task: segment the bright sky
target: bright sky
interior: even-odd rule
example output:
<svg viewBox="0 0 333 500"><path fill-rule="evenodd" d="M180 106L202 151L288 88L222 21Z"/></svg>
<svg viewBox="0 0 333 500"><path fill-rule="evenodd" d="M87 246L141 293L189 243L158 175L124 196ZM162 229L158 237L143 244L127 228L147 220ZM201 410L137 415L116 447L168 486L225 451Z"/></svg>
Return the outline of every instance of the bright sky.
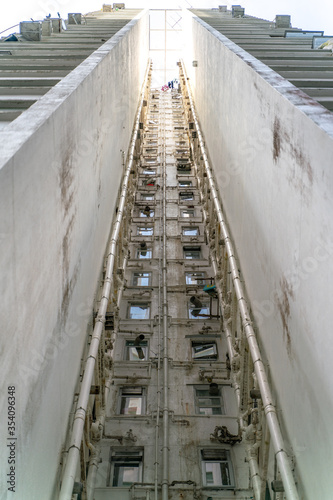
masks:
<svg viewBox="0 0 333 500"><path fill-rule="evenodd" d="M266 19L273 20L276 14L291 14L293 27L311 30L324 30L326 35L333 35L333 0L321 0L318 5L313 2L301 0L240 0L231 2L223 0L218 1L206 0L124 0L127 8L175 8L182 6L207 8L218 7L218 5L227 5L229 9L232 4L240 4L244 7L247 14ZM79 12L84 13L101 9L103 3L113 3L108 0L19 0L10 1L3 2L1 9L0 30L1 31L21 21L33 19L41 19L50 13L55 17L58 11L66 19L68 12Z"/></svg>

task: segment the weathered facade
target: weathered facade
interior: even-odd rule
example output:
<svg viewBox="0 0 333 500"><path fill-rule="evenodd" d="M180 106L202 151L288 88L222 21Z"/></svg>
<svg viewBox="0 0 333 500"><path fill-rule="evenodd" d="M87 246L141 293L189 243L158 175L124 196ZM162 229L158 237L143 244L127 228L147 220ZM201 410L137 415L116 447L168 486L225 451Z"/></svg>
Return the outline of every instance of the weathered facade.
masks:
<svg viewBox="0 0 333 500"><path fill-rule="evenodd" d="M178 80L162 90L151 86L153 67L148 58L148 11L113 10L107 4L104 11L85 17L71 13L66 32L47 33L51 21L45 21L40 41L2 42L0 90L0 191L1 293L3 298L2 375L5 385L1 398L2 417L1 447L8 452L1 455L1 492L4 499L11 498L13 481L18 498L74 500L184 499L331 500L330 416L333 407L329 302L332 270L332 159L333 155L332 56L318 48L322 32L309 33L292 27L284 15L272 23L245 16L242 8L182 12L185 47L175 75Z"/></svg>

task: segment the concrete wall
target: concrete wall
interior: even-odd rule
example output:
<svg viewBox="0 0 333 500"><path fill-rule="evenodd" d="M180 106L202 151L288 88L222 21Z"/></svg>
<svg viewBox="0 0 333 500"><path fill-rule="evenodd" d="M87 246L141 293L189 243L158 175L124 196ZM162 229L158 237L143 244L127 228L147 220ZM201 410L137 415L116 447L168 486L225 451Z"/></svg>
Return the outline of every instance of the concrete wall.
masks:
<svg viewBox="0 0 333 500"><path fill-rule="evenodd" d="M56 475L59 464L88 324L90 320L95 291L109 233L122 173L122 150L127 152L148 55L148 15L144 13L130 23L86 60L27 111L0 133L0 217L2 325L1 348L2 357L1 376L3 387L0 400L1 412L1 499L12 498L6 476L9 472L7 439L7 386L15 386L16 396L15 467L16 497L28 499L55 499Z"/></svg>
<svg viewBox="0 0 333 500"><path fill-rule="evenodd" d="M333 194L333 115L274 72L198 19L188 15L186 22L189 46L184 56L199 116L224 207L241 264L242 272L265 354L268 360L280 417L289 439L290 453L295 456L299 490L302 498L309 500L315 498L330 499L332 495L331 456L333 437L331 430L331 416L333 411L332 366L333 344L331 337L332 311L331 307L333 262ZM199 61L196 68L191 65L193 60Z"/></svg>

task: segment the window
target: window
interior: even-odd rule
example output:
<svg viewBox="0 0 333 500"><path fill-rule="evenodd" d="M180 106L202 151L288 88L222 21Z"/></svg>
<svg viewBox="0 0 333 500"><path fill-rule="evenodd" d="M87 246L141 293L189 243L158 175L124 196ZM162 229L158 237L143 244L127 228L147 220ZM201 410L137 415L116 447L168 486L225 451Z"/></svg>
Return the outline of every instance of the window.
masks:
<svg viewBox="0 0 333 500"><path fill-rule="evenodd" d="M214 341L201 341L203 342L192 341L192 356L193 360L216 360L217 358L217 351L216 342Z"/></svg>
<svg viewBox="0 0 333 500"><path fill-rule="evenodd" d="M151 208L147 205L146 207L139 210L139 217L154 217L154 210L150 209Z"/></svg>
<svg viewBox="0 0 333 500"><path fill-rule="evenodd" d="M178 185L180 187L188 187L192 186L192 181L190 180L179 180Z"/></svg>
<svg viewBox="0 0 333 500"><path fill-rule="evenodd" d="M193 209L182 209L180 213L181 215L181 217L188 218L194 217L195 215L195 210Z"/></svg>
<svg viewBox="0 0 333 500"><path fill-rule="evenodd" d="M204 272L186 272L185 275L186 284L189 285L200 285L204 286L205 285L205 281L206 273Z"/></svg>
<svg viewBox="0 0 333 500"><path fill-rule="evenodd" d="M196 413L202 415L220 415L224 414L224 410L221 390L221 386L214 386L214 388L208 385L204 385L195 387L195 399Z"/></svg>
<svg viewBox="0 0 333 500"><path fill-rule="evenodd" d="M201 257L201 247L183 247L184 259L200 259Z"/></svg>
<svg viewBox="0 0 333 500"><path fill-rule="evenodd" d="M194 199L194 195L193 192L180 192L179 195L180 201L187 201L192 200Z"/></svg>
<svg viewBox="0 0 333 500"><path fill-rule="evenodd" d="M143 170L142 173L144 175L156 175L156 170L148 168L147 168Z"/></svg>
<svg viewBox="0 0 333 500"><path fill-rule="evenodd" d="M148 342L144 340L135 341L133 340L127 340L125 346L125 359L131 361L146 361L148 358Z"/></svg>
<svg viewBox="0 0 333 500"><path fill-rule="evenodd" d="M232 466L229 450L220 449L208 449L201 451L203 479L203 485L210 487L234 487L234 482Z"/></svg>
<svg viewBox="0 0 333 500"><path fill-rule="evenodd" d="M143 179L142 184L142 186L155 186L155 179L151 177L147 177L147 179Z"/></svg>
<svg viewBox="0 0 333 500"><path fill-rule="evenodd" d="M191 164L189 163L178 163L177 166L177 172L180 173L189 174L187 173L191 172Z"/></svg>
<svg viewBox="0 0 333 500"><path fill-rule="evenodd" d="M113 452L111 455L111 483L113 487L129 486L133 483L142 482L142 467L143 451L129 451L123 450L118 452Z"/></svg>
<svg viewBox="0 0 333 500"><path fill-rule="evenodd" d="M150 317L150 305L149 303L145 303L141 302L143 303L131 303L129 304L128 317L130 319L142 320L149 319Z"/></svg>
<svg viewBox="0 0 333 500"><path fill-rule="evenodd" d="M146 201L153 201L154 199L154 194L146 193L141 193L141 200Z"/></svg>
<svg viewBox="0 0 333 500"><path fill-rule="evenodd" d="M193 226L191 227L184 227L182 228L182 232L183 236L198 236L199 234L199 227L197 226Z"/></svg>
<svg viewBox="0 0 333 500"><path fill-rule="evenodd" d="M145 389L141 387L123 387L120 391L119 414L124 415L141 415L145 414Z"/></svg>
<svg viewBox="0 0 333 500"><path fill-rule="evenodd" d="M149 286L151 282L151 273L149 272L134 272L133 274L133 278L132 280L133 286Z"/></svg>
<svg viewBox="0 0 333 500"><path fill-rule="evenodd" d="M138 226L137 229L137 235L142 236L149 236L153 235L153 227L149 226L149 227Z"/></svg>
<svg viewBox="0 0 333 500"><path fill-rule="evenodd" d="M139 259L147 259L152 258L152 249L146 248L147 249L138 248L137 251L136 257Z"/></svg>
<svg viewBox="0 0 333 500"><path fill-rule="evenodd" d="M189 313L189 319L203 319L208 317L209 319L210 315L210 309L209 304L200 302L201 306L196 305L196 304L191 303L190 302L188 311Z"/></svg>

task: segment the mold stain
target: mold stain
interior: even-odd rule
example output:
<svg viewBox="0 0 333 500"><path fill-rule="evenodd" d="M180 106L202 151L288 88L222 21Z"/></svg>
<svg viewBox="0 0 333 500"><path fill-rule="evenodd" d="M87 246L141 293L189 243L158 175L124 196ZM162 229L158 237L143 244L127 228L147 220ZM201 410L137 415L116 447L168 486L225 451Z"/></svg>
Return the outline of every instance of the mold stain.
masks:
<svg viewBox="0 0 333 500"><path fill-rule="evenodd" d="M281 291L280 294L276 294L276 301L277 305L280 315L282 323L283 329L283 338L286 343L287 351L288 355L291 360L292 356L292 343L290 331L289 326L289 321L291 313L290 308L290 299L294 299L294 293L292 288L284 276L280 281L280 287Z"/></svg>
<svg viewBox="0 0 333 500"><path fill-rule="evenodd" d="M59 173L59 181L61 196L62 205L66 216L73 202L74 193L72 187L74 179L73 169L72 164L72 159L68 150L63 159Z"/></svg>
<svg viewBox="0 0 333 500"><path fill-rule="evenodd" d="M273 132L273 158L276 163L278 161L277 160L280 154L281 148L281 131L280 122L278 118L275 118Z"/></svg>
<svg viewBox="0 0 333 500"><path fill-rule="evenodd" d="M77 279L77 274L75 278L75 270L71 279L69 276L70 254L71 233L72 234L75 218L74 214L69 222L66 232L63 238L62 245L62 282L63 290L62 294L61 313L62 321L65 322L67 317L70 299L75 283Z"/></svg>
<svg viewBox="0 0 333 500"><path fill-rule="evenodd" d="M280 122L277 117L274 122L273 141L273 157L275 162L276 162L281 152L282 140L285 147L289 160L289 167L287 173L287 181L293 186L296 191L300 193L307 205L310 201L314 177L313 169L309 160L304 153L302 148L286 131L282 130Z"/></svg>

